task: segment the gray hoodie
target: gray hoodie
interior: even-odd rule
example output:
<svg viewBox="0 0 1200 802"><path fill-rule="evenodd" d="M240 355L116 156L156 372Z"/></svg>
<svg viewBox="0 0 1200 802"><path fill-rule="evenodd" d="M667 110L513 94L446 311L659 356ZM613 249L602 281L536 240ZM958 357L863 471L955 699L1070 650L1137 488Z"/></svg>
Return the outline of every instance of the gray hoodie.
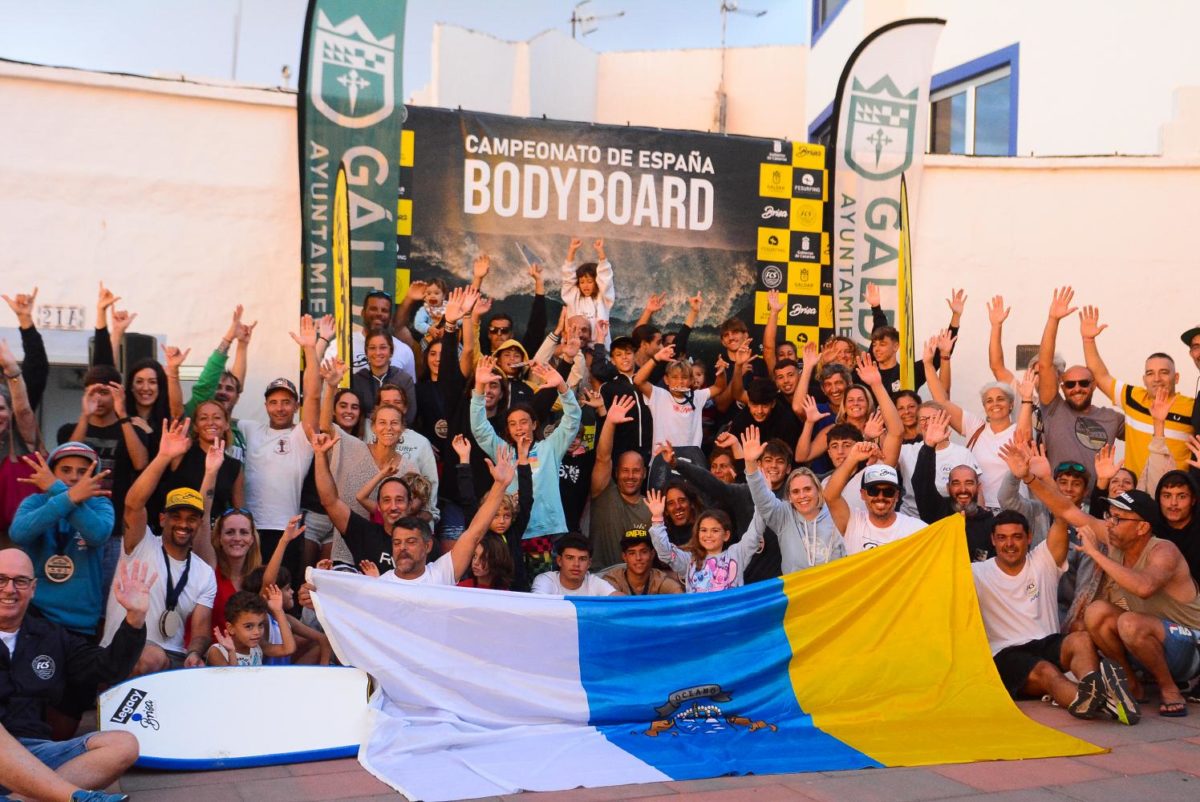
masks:
<svg viewBox="0 0 1200 802"><path fill-rule="evenodd" d="M761 470L747 475L747 482L755 504L756 515L777 534L782 558L782 570L784 574L831 562L847 555L842 537L834 525L827 506L822 502L817 516L811 521L794 509L791 502L777 498L771 490Z"/></svg>

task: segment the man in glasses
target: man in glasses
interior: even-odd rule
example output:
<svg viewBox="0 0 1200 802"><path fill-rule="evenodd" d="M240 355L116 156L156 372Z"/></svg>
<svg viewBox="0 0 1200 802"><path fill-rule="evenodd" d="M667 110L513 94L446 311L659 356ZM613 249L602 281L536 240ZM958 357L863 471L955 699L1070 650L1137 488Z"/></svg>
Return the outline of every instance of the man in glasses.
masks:
<svg viewBox="0 0 1200 802"><path fill-rule="evenodd" d="M367 294L364 300L361 314L362 328L353 332L351 346L353 354L352 371L356 372L367 365L365 346L366 335L374 331L390 331L393 307L392 297L381 289ZM393 349L390 361L396 368L405 372L416 383L416 366L414 353L411 347L393 335Z"/></svg>
<svg viewBox="0 0 1200 802"><path fill-rule="evenodd" d="M142 651L146 636L146 620L156 573L138 560L121 561L111 592L117 603L112 639L104 649L40 616L26 614L38 583L34 576L34 567L27 555L18 549L0 550L0 724L40 761L73 784L87 788L104 788L121 776L138 758L138 743L131 734L120 732L91 733L69 740L51 741L51 727L42 719L45 709L77 688L116 683L128 677ZM0 772L0 796L9 792L4 786L10 777Z"/></svg>
<svg viewBox="0 0 1200 802"><path fill-rule="evenodd" d="M1106 520L1097 519L1074 506L1048 479L1046 461L1035 458L1030 462L1029 488L1046 504L1051 513L1078 528L1081 542L1079 548L1108 578L1098 598L1087 607L1084 619L1088 632L1102 653L1120 665L1128 676L1132 698L1142 697L1143 689L1132 669L1136 665L1158 684L1161 697L1160 716L1183 717L1189 712L1179 687L1200 676L1200 592L1182 553L1172 542L1155 537L1155 529L1161 526L1158 503L1147 493L1134 489L1109 498Z"/></svg>
<svg viewBox="0 0 1200 802"><path fill-rule="evenodd" d="M901 491L899 475L894 467L881 463L869 466L863 471L861 497L867 510L852 510L842 496L843 489L860 464L870 458L875 448L874 444L866 441L856 443L850 453L825 484L823 494L836 528L844 536L847 554L853 554L901 539L925 527L924 521L897 512Z"/></svg>
<svg viewBox="0 0 1200 802"><path fill-rule="evenodd" d="M1097 385L1091 370L1083 366L1073 366L1060 373L1054 366L1057 333L1060 322L1077 310L1071 305L1074 290L1068 286L1055 290L1040 344L1038 358L1038 400L1047 455L1052 465L1070 461L1090 466L1100 448L1125 437L1125 418L1116 410L1094 406L1093 399Z"/></svg>
<svg viewBox="0 0 1200 802"><path fill-rule="evenodd" d="M1154 427L1151 405L1159 391L1165 391L1171 402L1165 425L1165 441L1178 469L1186 469L1191 455L1187 445L1189 439L1194 433L1192 422L1194 398L1176 393L1179 376L1172 356L1157 351L1146 358L1142 386L1136 388L1132 383L1116 381L1099 354L1096 339L1108 325L1099 323L1099 309L1085 306L1080 313L1080 328L1086 362L1096 378L1096 386L1124 412L1126 449L1124 461L1127 468L1139 476L1146 470Z"/></svg>

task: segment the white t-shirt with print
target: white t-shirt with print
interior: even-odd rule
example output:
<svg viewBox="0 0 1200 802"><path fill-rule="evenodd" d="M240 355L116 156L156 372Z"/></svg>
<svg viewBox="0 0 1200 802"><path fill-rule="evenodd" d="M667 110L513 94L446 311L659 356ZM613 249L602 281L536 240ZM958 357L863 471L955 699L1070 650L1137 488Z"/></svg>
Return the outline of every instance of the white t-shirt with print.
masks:
<svg viewBox="0 0 1200 802"><path fill-rule="evenodd" d="M406 579L398 576L393 570L381 575L380 579L391 582L409 584L456 585L458 581L454 571L452 554L448 552L440 557L435 561L426 565L425 570L420 576L414 579Z"/></svg>
<svg viewBox="0 0 1200 802"><path fill-rule="evenodd" d="M245 437L244 476L246 506L253 513L257 529L284 530L290 518L299 513L302 482L311 464L313 452L302 426L297 425L287 429L273 429L265 422L241 419L237 424Z"/></svg>
<svg viewBox="0 0 1200 802"><path fill-rule="evenodd" d="M532 583L531 592L535 594L574 596L607 596L616 593L616 589L599 575L588 573L580 587L576 589L565 588L561 583L560 571L552 571L539 574Z"/></svg>
<svg viewBox="0 0 1200 802"><path fill-rule="evenodd" d="M881 528L871 522L869 514L865 511L852 511L844 537L847 553L851 555L899 540L926 527L925 522L898 512L891 526Z"/></svg>
<svg viewBox="0 0 1200 802"><path fill-rule="evenodd" d="M691 405L684 401L677 401L667 389L654 385L650 396L644 398L651 412L653 423L653 442L657 444L669 442L675 447L686 446L700 447L702 440L702 411L711 394L709 389L694 390Z"/></svg>
<svg viewBox="0 0 1200 802"><path fill-rule="evenodd" d="M167 558L170 562L171 582L177 584L187 568L188 579L179 597L176 610L186 624L196 606L213 607L217 590L216 576L212 568L200 558L189 552L190 570L186 562L166 557L161 538L148 529L131 554L121 554L121 563L136 559L148 564L158 577L150 593L149 607L146 615L147 641L157 644L166 651L185 652L184 635L185 627L181 626L173 637L164 638L160 630L160 620L166 609L167 581ZM106 608L106 621L101 646L108 646L127 613L110 588Z"/></svg>
<svg viewBox="0 0 1200 802"><path fill-rule="evenodd" d="M1008 575L999 568L994 557L971 565L984 626L993 655L1005 648L1034 641L1059 631L1059 616L1057 596L1058 580L1067 569L1067 562L1056 565L1047 545L1044 541L1029 552L1022 570L1015 576Z"/></svg>

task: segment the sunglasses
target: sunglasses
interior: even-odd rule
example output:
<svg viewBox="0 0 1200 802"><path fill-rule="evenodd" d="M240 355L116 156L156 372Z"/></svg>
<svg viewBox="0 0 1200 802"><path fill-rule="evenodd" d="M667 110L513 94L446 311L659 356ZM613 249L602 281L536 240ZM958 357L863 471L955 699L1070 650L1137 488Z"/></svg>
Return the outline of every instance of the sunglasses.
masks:
<svg viewBox="0 0 1200 802"><path fill-rule="evenodd" d="M511 327L489 327L489 333L498 335L510 333L512 331Z"/></svg>
<svg viewBox="0 0 1200 802"><path fill-rule="evenodd" d="M1081 464L1077 462L1063 462L1055 467L1054 472L1056 476L1061 473L1066 472L1086 473L1085 467Z"/></svg>
<svg viewBox="0 0 1200 802"><path fill-rule="evenodd" d="M1079 380L1063 380L1062 385L1066 390L1074 389L1077 387L1085 389L1091 386L1093 380L1087 379L1083 379Z"/></svg>
<svg viewBox="0 0 1200 802"><path fill-rule="evenodd" d="M898 488L891 485L874 485L863 488L869 497L881 496L887 499L895 498L898 494Z"/></svg>
<svg viewBox="0 0 1200 802"><path fill-rule="evenodd" d="M376 290L368 293L364 298L364 306L367 300L374 298L381 298L386 299L390 305L393 299L390 294L382 290Z"/></svg>
<svg viewBox="0 0 1200 802"><path fill-rule="evenodd" d="M241 515L253 519L253 514L249 509L230 507L225 510L220 517L226 517L232 515Z"/></svg>

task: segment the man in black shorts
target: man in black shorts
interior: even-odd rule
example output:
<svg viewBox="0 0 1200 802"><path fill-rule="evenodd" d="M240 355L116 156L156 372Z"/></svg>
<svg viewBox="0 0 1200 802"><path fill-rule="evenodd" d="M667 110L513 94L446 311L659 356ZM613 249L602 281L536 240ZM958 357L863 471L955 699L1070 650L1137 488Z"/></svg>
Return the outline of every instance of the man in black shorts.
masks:
<svg viewBox="0 0 1200 802"><path fill-rule="evenodd" d="M1094 644L1086 631L1060 634L1057 599L1057 581L1066 569L1068 542L1066 523L1059 521L1052 526L1046 541L1031 550L1029 522L1019 512L1004 510L995 516L991 535L996 557L971 564L981 612L993 658L1004 685L1013 698L1050 696L1075 717L1090 719L1106 713L1126 724L1135 724L1140 719L1137 705L1130 694L1125 672L1114 661L1100 660ZM1064 675L1067 670L1079 678L1076 683Z"/></svg>

